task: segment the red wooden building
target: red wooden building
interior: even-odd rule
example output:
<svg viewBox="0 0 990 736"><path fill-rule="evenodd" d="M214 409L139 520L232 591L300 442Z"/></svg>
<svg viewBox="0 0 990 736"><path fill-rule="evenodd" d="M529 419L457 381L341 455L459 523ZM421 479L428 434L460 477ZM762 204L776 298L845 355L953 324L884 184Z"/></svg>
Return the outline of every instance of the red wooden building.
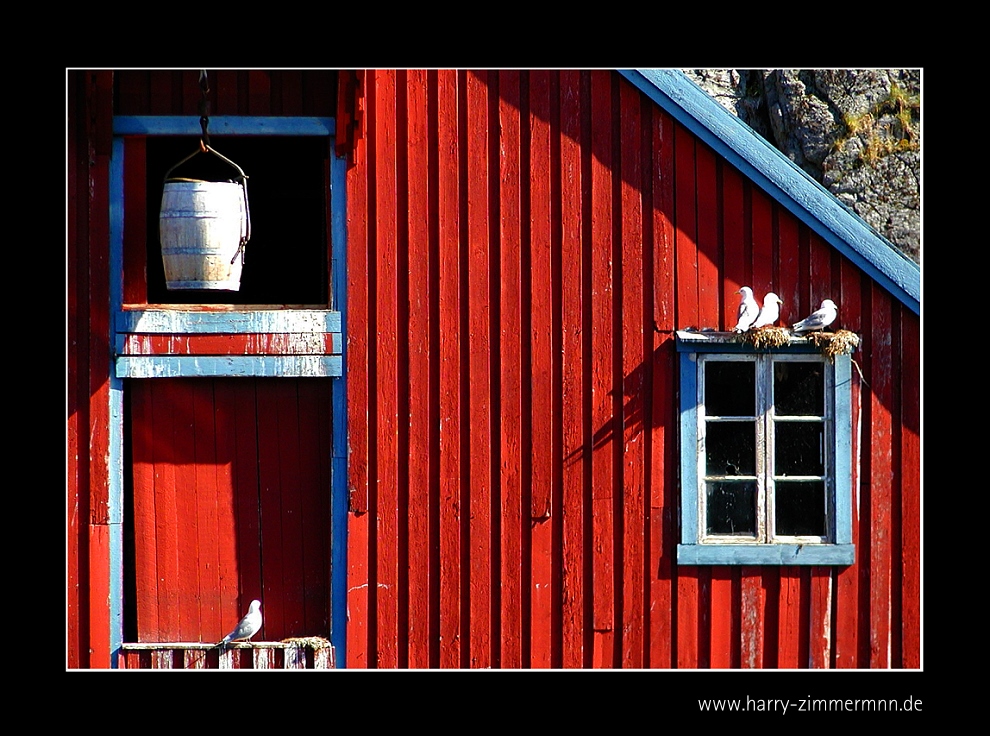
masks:
<svg viewBox="0 0 990 736"><path fill-rule="evenodd" d="M918 267L681 74L665 70L521 70L209 71L206 92L197 70L68 71L67 666L73 668L236 666L387 668L920 668L920 273ZM165 286L156 228L163 172L199 146L205 113L210 145L242 166L250 181L252 231L238 292L169 291ZM782 326L804 317L828 297L839 303L838 325L862 339L853 354L826 358L804 339L776 349L754 349L729 336L742 286L780 295ZM255 599L263 600L264 629L225 660L210 649ZM312 637L330 641L332 650L283 643Z"/></svg>

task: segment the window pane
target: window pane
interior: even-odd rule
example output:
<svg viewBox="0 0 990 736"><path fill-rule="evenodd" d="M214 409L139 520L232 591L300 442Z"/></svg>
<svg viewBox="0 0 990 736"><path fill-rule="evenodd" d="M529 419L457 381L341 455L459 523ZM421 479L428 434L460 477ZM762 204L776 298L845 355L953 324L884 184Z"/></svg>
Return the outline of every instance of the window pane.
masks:
<svg viewBox="0 0 990 736"><path fill-rule="evenodd" d="M756 536L756 499L757 489L755 480L741 482L716 482L707 484L707 534L735 534L749 536Z"/></svg>
<svg viewBox="0 0 990 736"><path fill-rule="evenodd" d="M819 362L805 362L775 361L774 366L774 397L775 411L777 415L805 416L809 415L824 416L824 364Z"/></svg>
<svg viewBox="0 0 990 736"><path fill-rule="evenodd" d="M707 414L711 416L755 416L755 362L719 362L707 361L705 365L705 400Z"/></svg>
<svg viewBox="0 0 990 736"><path fill-rule="evenodd" d="M825 485L823 481L778 481L774 484L776 489L775 502L775 526L777 535L792 536L825 536L826 530Z"/></svg>
<svg viewBox="0 0 990 736"><path fill-rule="evenodd" d="M707 422L705 446L706 454L706 475L754 475L756 471L755 455L755 422L745 421L741 422Z"/></svg>
<svg viewBox="0 0 990 736"><path fill-rule="evenodd" d="M776 422L774 426L775 430L775 475L824 475L823 446L824 424L820 422Z"/></svg>

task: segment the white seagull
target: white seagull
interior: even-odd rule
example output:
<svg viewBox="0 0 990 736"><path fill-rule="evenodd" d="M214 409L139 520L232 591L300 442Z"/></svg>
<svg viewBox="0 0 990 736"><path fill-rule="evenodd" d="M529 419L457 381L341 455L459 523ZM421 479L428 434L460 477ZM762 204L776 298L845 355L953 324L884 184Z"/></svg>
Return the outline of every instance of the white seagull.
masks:
<svg viewBox="0 0 990 736"><path fill-rule="evenodd" d="M774 325L777 321L779 317L779 305L783 303L777 295L773 292L769 292L764 296L763 305L756 320L750 327L755 328Z"/></svg>
<svg viewBox="0 0 990 736"><path fill-rule="evenodd" d="M234 629L221 640L217 646L220 647L221 651L225 651L228 643L232 641L241 641L248 640L259 631L262 626L261 602L258 600L253 600L250 604L248 613L243 617Z"/></svg>
<svg viewBox="0 0 990 736"><path fill-rule="evenodd" d="M837 318L837 305L830 299L824 299L820 308L804 319L794 324L792 327L794 333L799 335L804 333L823 329L832 323Z"/></svg>
<svg viewBox="0 0 990 736"><path fill-rule="evenodd" d="M739 333L744 332L752 325L759 315L760 309L759 305L753 295L752 289L747 286L742 286L736 293L743 295L738 308L737 317L737 322L732 331Z"/></svg>

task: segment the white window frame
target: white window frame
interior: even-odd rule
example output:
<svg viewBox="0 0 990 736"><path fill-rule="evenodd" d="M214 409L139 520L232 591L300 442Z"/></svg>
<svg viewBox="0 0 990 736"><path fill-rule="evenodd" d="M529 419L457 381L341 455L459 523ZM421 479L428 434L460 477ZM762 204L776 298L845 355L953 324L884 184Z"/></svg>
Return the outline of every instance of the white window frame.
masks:
<svg viewBox="0 0 990 736"><path fill-rule="evenodd" d="M676 337L680 360L681 541L677 549L678 564L817 565L849 565L856 559L852 536L852 469L851 357L847 354L831 357L822 355L806 338L792 338L789 345L761 351L741 342L734 335L679 332ZM776 416L772 400L773 363L780 361L810 361L820 362L827 368L825 382L825 413L822 419L825 425L824 474L813 479L825 481L826 507L826 533L822 536L786 536L774 534L775 479L768 471L774 467L774 429L785 418ZM715 361L743 361L755 364L757 385L756 424L757 533L751 536L706 533L707 493L705 442L706 423L704 374L706 362Z"/></svg>

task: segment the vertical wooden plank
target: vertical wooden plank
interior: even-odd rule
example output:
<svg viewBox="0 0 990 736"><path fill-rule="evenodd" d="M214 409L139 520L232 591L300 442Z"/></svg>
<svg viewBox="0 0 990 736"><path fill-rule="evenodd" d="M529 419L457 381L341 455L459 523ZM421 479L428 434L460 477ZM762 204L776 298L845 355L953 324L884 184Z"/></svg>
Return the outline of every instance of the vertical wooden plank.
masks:
<svg viewBox="0 0 990 736"><path fill-rule="evenodd" d="M701 327L701 312L698 273L698 243L695 160L695 137L680 124L675 124L673 140L675 205L676 209L674 213L676 269L676 302L675 329L682 329L690 326Z"/></svg>
<svg viewBox="0 0 990 736"><path fill-rule="evenodd" d="M215 100L211 110L211 115L238 115L247 114L247 104L239 105L239 79L243 72L235 70L207 70L210 81L211 93Z"/></svg>
<svg viewBox="0 0 990 736"><path fill-rule="evenodd" d="M740 603L739 626L740 667L746 669L757 669L764 666L763 658L765 617L765 596L762 583L763 579L759 567L753 566L744 566L740 572Z"/></svg>
<svg viewBox="0 0 990 736"><path fill-rule="evenodd" d="M272 639L284 638L288 614L283 594L284 589L282 577L285 570L293 564L294 560L288 547L293 541L284 537L291 531L283 526L282 495L291 491L282 486L280 458L280 436L286 430L289 419L280 408L283 398L277 391L267 390L264 380L257 383L257 404L258 418L264 417L264 421L256 421L258 434L258 450L257 454L261 548L263 552L262 569L262 595L265 635ZM243 592L236 620L244 614L251 599L244 599Z"/></svg>
<svg viewBox="0 0 990 736"><path fill-rule="evenodd" d="M149 72L145 70L120 70L114 72L114 82L117 87L117 106L116 113L122 115L136 115L149 114L151 86L149 82ZM73 110L71 104L68 109Z"/></svg>
<svg viewBox="0 0 990 736"><path fill-rule="evenodd" d="M811 588L809 638L809 659L808 666L817 669L826 669L830 667L831 659L831 634L832 592L830 568L826 567L814 567L811 571Z"/></svg>
<svg viewBox="0 0 990 736"><path fill-rule="evenodd" d="M149 111L145 114L154 115L166 115L174 113L173 100L173 83L174 73L165 69L149 73L149 85L151 89Z"/></svg>
<svg viewBox="0 0 990 736"><path fill-rule="evenodd" d="M66 278L67 340L66 370L67 427L66 468L67 489L66 548L66 666L74 670L84 665L88 642L84 641L85 611L82 594L84 582L82 566L84 546L85 502L88 488L86 444L82 439L86 433L86 409L85 372L88 319L85 283L89 254L83 242L88 204L87 189L88 177L84 175L87 149L85 126L88 115L83 92L85 74L71 69L67 74L67 214Z"/></svg>
<svg viewBox="0 0 990 736"><path fill-rule="evenodd" d="M776 602L777 617L767 617L766 626L775 628L773 646L777 660L765 662L765 666L783 669L791 669L803 666L800 655L801 622L800 617L801 583L800 570L789 566L779 568L779 572L775 577L777 581L776 591L770 590L767 594L768 599Z"/></svg>
<svg viewBox="0 0 990 736"><path fill-rule="evenodd" d="M860 485L862 481L861 462L863 423L862 396L859 370L853 370L852 401L852 422L853 436L851 445L853 478L851 479L852 541L857 550L854 564L837 570L834 590L835 626L833 633L833 666L839 668L853 668L859 666L858 616L860 595L861 567L864 563L863 548L860 543L860 524L861 506ZM863 325L858 316L861 308L861 273L849 260L843 260L840 267L841 277L841 291L839 295L839 320L846 328L862 334ZM864 349L852 356L859 366L864 362Z"/></svg>
<svg viewBox="0 0 990 736"><path fill-rule="evenodd" d="M803 318L819 307L822 301L827 298L835 298L832 292L831 253L831 247L816 234L810 234L809 242L810 278L804 280L807 285L806 294L801 297L800 304L791 304L788 309L781 308L781 314L784 324L791 324Z"/></svg>
<svg viewBox="0 0 990 736"><path fill-rule="evenodd" d="M612 401L613 379L613 282L612 260L613 238L611 77L608 72L594 70L591 74L591 116L593 156L591 165L592 211L591 225L592 293L592 424L601 441L595 443L592 460L593 488L592 515L593 535L591 552L593 563L593 663L595 667L613 667L615 647L613 502L614 486L614 443L619 441Z"/></svg>
<svg viewBox="0 0 990 736"><path fill-rule="evenodd" d="M409 248L408 267L409 337L409 475L408 483L409 637L408 666L415 668L430 667L431 600L427 593L432 587L431 581L435 573L431 568L430 551L434 544L430 528L432 463L434 459L430 449L431 436L435 418L430 399L430 354L431 350L429 322L431 301L436 297L431 291L430 274L431 269L428 226L429 217L427 188L420 183L428 181L427 96L426 72L409 70L407 74L407 165L408 189L407 224Z"/></svg>
<svg viewBox="0 0 990 736"><path fill-rule="evenodd" d="M255 115L262 116L271 114L271 72L264 70L251 70L247 72L248 86L248 115Z"/></svg>
<svg viewBox="0 0 990 736"><path fill-rule="evenodd" d="M784 303L780 305L781 325L791 325L811 313L808 309L812 296L808 293L814 283L815 292L828 288L828 282L820 282L821 274L813 277L808 264L807 241L807 229L787 212L778 208L776 212L777 230L777 260L780 279L777 283L776 293ZM821 268L820 261L816 267Z"/></svg>
<svg viewBox="0 0 990 736"><path fill-rule="evenodd" d="M130 395L134 529L156 529L155 499L154 424L151 387L152 381L132 381L127 387ZM134 566L138 636L138 640L156 640L159 629L157 550L157 533L142 534L136 533L134 537Z"/></svg>
<svg viewBox="0 0 990 736"><path fill-rule="evenodd" d="M223 529L218 525L217 507L219 496L217 481L218 463L216 438L217 434L216 420L219 408L214 402L213 389L214 379L190 380L191 403L199 408L196 416L193 478L195 498L194 519L196 556L194 567L188 571L199 581L195 585L196 628L185 641L200 641L204 631L212 632L222 628L218 604L219 588L217 574L219 569L220 545L232 544L231 529Z"/></svg>
<svg viewBox="0 0 990 736"><path fill-rule="evenodd" d="M916 670L921 667L921 558L920 427L920 347L919 320L902 307L901 312L901 383L902 429L900 459L902 492L901 501L902 548L901 553L901 608L899 616L901 623L902 654L901 661L893 665Z"/></svg>
<svg viewBox="0 0 990 736"><path fill-rule="evenodd" d="M644 667L645 643L645 561L646 517L645 508L648 480L645 476L647 431L645 424L648 395L647 371L651 353L646 348L645 337L652 332L652 299L645 291L646 256L652 261L652 253L644 249L643 210L643 155L649 155L649 150L643 148L642 117L639 92L623 82L619 90L620 181L621 233L621 307L622 452L622 500L621 559L617 558L617 564L621 564L622 589L621 610L621 667L638 669ZM644 320L648 313L651 319L649 324ZM651 303L648 309L644 304L644 299Z"/></svg>
<svg viewBox="0 0 990 736"><path fill-rule="evenodd" d="M236 395L233 391L237 381L217 379L212 381L217 414L217 429L215 433L216 455L216 485L215 528L217 557L216 566L209 579L211 610L202 628L202 641L216 641L228 632L224 629L226 622L239 620L234 617L245 612L228 615L237 599L238 549L239 537L243 530L238 528L236 478L241 469L237 467L240 458L237 454Z"/></svg>
<svg viewBox="0 0 990 736"><path fill-rule="evenodd" d="M523 537L529 526L523 509L522 468L523 444L523 397L522 270L522 200L523 142L522 137L520 73L514 72L499 72L499 126L500 276L500 436L501 576L500 617L501 621L500 650L500 667L520 669L523 665Z"/></svg>
<svg viewBox="0 0 990 736"><path fill-rule="evenodd" d="M258 404L259 379L237 378L226 382L225 394L229 401L232 422L231 433L233 440L233 471L231 479L236 540L235 563L221 572L220 593L222 626L211 635L210 640L217 641L229 631L230 624L239 620L253 599L262 600L265 623L257 636L264 636L268 630L268 602L265 594L262 560L258 550L264 552L262 530L262 478L259 465L262 451L269 443L266 435L258 432L259 416L265 416ZM266 419L262 424L267 426L270 422Z"/></svg>
<svg viewBox="0 0 990 736"><path fill-rule="evenodd" d="M107 347L113 337L110 310L89 310L89 329L86 352L88 384L85 395L89 401L88 427L89 475L89 598L87 603L89 624L89 666L96 668L109 668L111 663L111 643L115 637L108 607L111 569L110 549L111 541L110 487L111 423L111 375L110 352ZM111 304L109 254L106 247L106 235L109 231L109 193L112 99L112 71L90 73L86 93L88 147L86 154L89 167L86 172L89 207L85 241L88 245L88 291L85 296L89 304Z"/></svg>
<svg viewBox="0 0 990 736"><path fill-rule="evenodd" d="M554 331L552 270L550 169L552 164L550 156L550 73L543 70L529 73L530 216L530 288L531 318L530 322L531 448L531 496L529 513L532 557L531 608L532 624L531 667L550 667L552 663L553 578L557 568L553 562L552 540L553 526L558 522L551 517L553 470L553 415L558 410L553 397L553 355L552 336Z"/></svg>
<svg viewBox="0 0 990 736"><path fill-rule="evenodd" d="M330 487L329 451L331 447L330 427L331 421L330 390L329 380L315 379L295 379L298 402L299 483L300 491L299 499L300 519L295 522L299 525L300 537L297 606L300 618L289 635L296 636L329 636L329 612L330 507L329 503Z"/></svg>
<svg viewBox="0 0 990 736"><path fill-rule="evenodd" d="M719 329L722 310L720 302L721 296L720 280L722 271L722 257L720 239L722 205L718 184L718 167L715 154L711 149L699 142L696 146L697 247L698 251L697 262L699 313L699 326Z"/></svg>
<svg viewBox="0 0 990 736"><path fill-rule="evenodd" d="M470 615L469 640L471 668L486 668L492 665L492 557L491 478L490 473L492 453L491 419L490 286L489 256L492 245L489 241L490 193L489 189L488 102L489 71L478 71L467 74L467 181L468 291L470 298L467 308L469 336L469 403L470 429L469 549L470 583L469 599Z"/></svg>
<svg viewBox="0 0 990 736"><path fill-rule="evenodd" d="M652 308L653 322L651 364L652 386L650 420L650 469L649 572L650 576L648 613L650 622L649 634L648 667L670 669L674 661L674 600L676 568L673 558L676 545L676 515L678 490L676 480L676 423L675 355L671 335L675 328L674 317L676 313L674 203L674 121L664 112L652 108L650 139L652 173L649 178L652 194L649 233L652 246Z"/></svg>
<svg viewBox="0 0 990 736"><path fill-rule="evenodd" d="M324 74L317 71L280 71L278 75L278 93L279 105L277 114L285 116L300 116L305 114L303 110L304 103L303 86L303 77L315 75L322 81Z"/></svg>
<svg viewBox="0 0 990 736"><path fill-rule="evenodd" d="M252 659L252 669L256 669L265 670L274 668L275 650L270 648L251 649Z"/></svg>
<svg viewBox="0 0 990 736"><path fill-rule="evenodd" d="M378 469L373 495L372 510L376 517L376 583L370 597L377 602L378 629L377 634L377 667L392 668L398 666L398 646L405 643L405 634L399 630L399 525L398 490L400 458L399 449L398 405L400 391L398 357L398 295L396 251L399 247L397 221L396 123L396 72L391 70L376 72L374 125L376 153L376 240L375 244L377 287L375 294L377 321L376 353L378 416L376 444Z"/></svg>
<svg viewBox="0 0 990 736"><path fill-rule="evenodd" d="M374 326L370 320L371 305L375 297L371 292L372 253L369 224L374 222L375 209L369 199L368 183L375 152L371 151L346 170L347 219L347 299L348 321L347 341L348 439L348 465L347 588L346 667L370 667L368 647L370 611L369 604L370 558L369 469L372 440L369 435L374 411L375 387L371 385L371 358ZM373 85L374 74L365 75L368 85Z"/></svg>
<svg viewBox="0 0 990 736"><path fill-rule="evenodd" d="M802 604L810 608L810 667L828 667L830 660L831 630L831 569L826 567L811 567L805 573L810 579L810 600ZM807 303L803 310L797 304L788 309L780 309L784 324L792 324L818 308L824 298L836 298L832 291L833 277L831 263L833 249L818 236L814 234L810 239L810 277Z"/></svg>
<svg viewBox="0 0 990 736"><path fill-rule="evenodd" d="M892 447L895 438L893 407L894 392L892 363L897 350L894 344L890 297L877 283L872 283L872 320L870 338L871 359L869 376L870 394L870 455L869 512L871 535L869 550L869 569L870 591L869 610L870 654L869 667L874 668L888 668L890 664L891 560L893 551L890 535L892 520L893 475L894 471Z"/></svg>
<svg viewBox="0 0 990 736"><path fill-rule="evenodd" d="M585 226L583 203L586 184L582 177L582 118L581 71L560 71L561 258L562 382L563 449L564 453L562 519L562 648L560 666L567 669L585 666L584 634L586 630L585 597L588 593L584 588L586 551L584 531L586 525L585 490L586 468L590 466L590 443L586 443L584 435L586 397L584 393L584 340L589 331L584 322L583 281L588 277L584 267L583 233Z"/></svg>
<svg viewBox="0 0 990 736"><path fill-rule="evenodd" d="M465 491L462 481L461 433L468 428L461 426L463 396L461 354L461 314L464 306L461 302L461 229L458 173L460 169L458 138L458 90L460 73L441 69L437 74L437 103L438 173L439 307L440 429L440 489L439 508L440 580L440 666L446 668L460 667L464 641L460 602L464 594L460 582L462 500Z"/></svg>
<svg viewBox="0 0 990 736"><path fill-rule="evenodd" d="M675 244L676 262L676 327L681 328L690 326L701 327L701 309L699 296L695 160L695 139L687 130L678 124L674 136L675 216L676 238ZM699 596L701 592L699 567L695 566L677 566L676 651L676 668L697 668L699 661L698 625L701 614Z"/></svg>
<svg viewBox="0 0 990 736"><path fill-rule="evenodd" d="M784 211L776 209L770 197L755 186L751 186L752 230L753 288L755 296L762 306L766 292L776 292L784 303L781 307L781 315L791 311L800 284L807 279L807 268L800 271L797 221Z"/></svg>
<svg viewBox="0 0 990 736"><path fill-rule="evenodd" d="M179 417L173 414L173 408L184 403L176 388L177 379L163 379L152 384L152 404L154 435L154 489L155 529L157 557L155 574L160 582L157 588L158 630L139 631L139 641L181 641L179 613L179 607L171 600L169 591L163 581L175 581L179 578L178 539L180 526L177 507L175 466L172 460Z"/></svg>

